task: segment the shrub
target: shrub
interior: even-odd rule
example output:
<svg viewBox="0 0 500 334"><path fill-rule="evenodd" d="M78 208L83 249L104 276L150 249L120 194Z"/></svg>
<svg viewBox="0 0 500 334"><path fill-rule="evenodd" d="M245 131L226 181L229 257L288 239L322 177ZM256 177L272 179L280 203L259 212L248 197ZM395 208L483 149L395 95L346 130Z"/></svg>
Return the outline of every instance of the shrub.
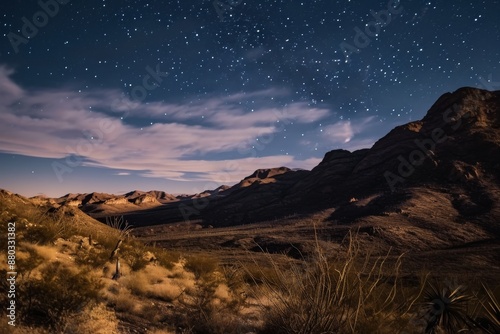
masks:
<svg viewBox="0 0 500 334"><path fill-rule="evenodd" d="M51 208L44 212L41 212L42 208L38 208L28 211L20 217L25 218L18 220L25 223L20 226L20 231L24 240L34 243L47 244L53 242L58 238L68 238L78 232L74 224L73 218L66 211L65 206L58 209Z"/></svg>
<svg viewBox="0 0 500 334"><path fill-rule="evenodd" d="M93 247L89 249L79 249L76 254L75 261L78 265L87 265L96 268L104 266L109 260L109 256L110 252L106 250L100 250Z"/></svg>
<svg viewBox="0 0 500 334"><path fill-rule="evenodd" d="M162 248L153 248L153 251L155 255L159 265L160 265L168 269L172 269L173 268L175 263L179 261L180 257L180 252L168 251Z"/></svg>
<svg viewBox="0 0 500 334"><path fill-rule="evenodd" d="M129 265L132 271L138 271L145 268L149 261L144 257L145 253L145 249L144 246L138 243L127 245L123 246L123 254L122 256Z"/></svg>
<svg viewBox="0 0 500 334"><path fill-rule="evenodd" d="M203 279L197 281L194 289L188 294L183 294L180 299L180 312L176 320L176 324L190 333L209 334L220 334L241 333L241 325L243 322L239 316L234 303L217 299L216 294L220 281L213 279Z"/></svg>
<svg viewBox="0 0 500 334"><path fill-rule="evenodd" d="M211 257L203 255L193 256L195 255L188 257L186 262L185 267L188 271L190 271L195 275L196 279L205 278L210 275L214 273L214 271L218 268L219 264L218 259Z"/></svg>
<svg viewBox="0 0 500 334"><path fill-rule="evenodd" d="M75 272L57 262L49 264L40 270L40 278L30 278L18 281L18 296L19 314L21 314L24 322L47 327L59 331L63 329L67 321L71 315L81 311L85 306L92 302L97 300L99 291L102 286L99 282L82 272Z"/></svg>

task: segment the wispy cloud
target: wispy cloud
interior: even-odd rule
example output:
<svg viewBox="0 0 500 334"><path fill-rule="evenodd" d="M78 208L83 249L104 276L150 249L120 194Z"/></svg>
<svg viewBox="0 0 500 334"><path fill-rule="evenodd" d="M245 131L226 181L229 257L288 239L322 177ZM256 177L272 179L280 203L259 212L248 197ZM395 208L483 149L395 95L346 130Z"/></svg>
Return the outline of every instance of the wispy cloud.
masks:
<svg viewBox="0 0 500 334"><path fill-rule="evenodd" d="M223 175L227 182L234 182L258 168L285 165L292 167L311 168L317 163L316 159L298 160L291 156L274 156L254 158L236 153L243 147L247 146L258 137L279 132L278 122L313 123L328 116L329 109L310 108L300 103L291 104L286 109L276 109L270 104L262 103L263 107L254 111L244 109L238 102L242 99L264 100L287 93L283 90L273 89L244 94L237 94L219 98L211 97L193 104L141 103L127 100L119 90L99 90L81 93L66 89L26 89L16 84L10 77L14 73L11 69L0 66L0 151L29 156L58 159L72 155L85 157L83 165L110 168L127 171L137 171L141 175L167 178L177 180L191 180L192 173L200 180L215 180ZM212 161L206 159L208 153L233 153L234 159ZM133 117L154 123L141 127L126 121L127 117ZM124 175L129 172L121 172L117 175Z"/></svg>
<svg viewBox="0 0 500 334"><path fill-rule="evenodd" d="M361 134L370 127L374 126L376 124L374 116L348 121L341 121L331 125L325 127L323 133L325 138L329 141L334 144L346 144L351 142L356 135ZM367 143L366 139L362 142Z"/></svg>
<svg viewBox="0 0 500 334"><path fill-rule="evenodd" d="M240 93L217 98L213 97L198 101L182 104L163 103L159 102L144 104L134 102L123 96L115 99L112 104L113 110L120 112L126 112L126 116L145 117L160 121L196 121L201 124L225 128L245 128L251 126L258 126L273 124L277 121L293 121L299 123L311 123L328 116L330 110L310 107L305 103L293 103L285 108L265 107L272 104L270 99L288 94L285 90L275 88L248 93ZM241 105L241 101L250 101L260 106L258 110L244 110Z"/></svg>

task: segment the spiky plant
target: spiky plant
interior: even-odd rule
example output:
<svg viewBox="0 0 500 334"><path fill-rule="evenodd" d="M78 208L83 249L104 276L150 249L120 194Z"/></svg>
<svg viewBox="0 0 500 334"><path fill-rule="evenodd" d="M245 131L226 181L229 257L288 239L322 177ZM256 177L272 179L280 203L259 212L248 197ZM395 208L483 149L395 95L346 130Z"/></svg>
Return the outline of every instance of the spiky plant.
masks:
<svg viewBox="0 0 500 334"><path fill-rule="evenodd" d="M106 217L106 224L112 228L118 230L120 239L123 239L129 236L130 233L133 226L131 225L126 221L125 221L123 216L114 216L110 217Z"/></svg>
<svg viewBox="0 0 500 334"><path fill-rule="evenodd" d="M468 306L471 296L466 293L464 287L460 286L453 288L447 286L439 287L433 284L430 284L424 296L425 318L427 325L425 331L426 334L435 334L439 329L447 333L458 333L469 326Z"/></svg>

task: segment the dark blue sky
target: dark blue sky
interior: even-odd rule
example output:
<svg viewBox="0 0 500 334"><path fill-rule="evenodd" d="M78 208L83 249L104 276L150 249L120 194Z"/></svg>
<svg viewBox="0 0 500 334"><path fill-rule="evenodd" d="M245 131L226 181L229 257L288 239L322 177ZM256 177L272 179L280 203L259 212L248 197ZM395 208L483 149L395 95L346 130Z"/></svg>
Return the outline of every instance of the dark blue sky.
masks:
<svg viewBox="0 0 500 334"><path fill-rule="evenodd" d="M68 192L123 192L135 189L156 189L174 193L192 193L236 182L256 169L285 165L294 168L313 168L327 151L337 148L353 150L369 146L395 126L421 118L440 94L465 86L499 89L500 33L499 25L500 1L348 1L263 1L259 3L237 0L197 1L17 1L1 3L0 74L0 187L30 196L41 192L56 197Z"/></svg>

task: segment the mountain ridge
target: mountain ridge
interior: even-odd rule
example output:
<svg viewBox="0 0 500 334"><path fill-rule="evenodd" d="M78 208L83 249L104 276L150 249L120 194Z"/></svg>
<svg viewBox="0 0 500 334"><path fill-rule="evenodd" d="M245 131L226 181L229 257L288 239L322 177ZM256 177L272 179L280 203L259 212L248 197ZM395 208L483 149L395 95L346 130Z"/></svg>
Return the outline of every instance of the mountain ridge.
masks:
<svg viewBox="0 0 500 334"><path fill-rule="evenodd" d="M326 209L335 209L329 220L344 223L362 222L369 216L381 216L394 215L410 225L416 222L401 214L407 205L413 205L412 198L419 198L425 194L446 202L446 208L442 208L453 222L477 221L484 225L490 224L490 231L497 231L500 218L500 152L500 91L493 92L467 87L440 96L422 119L397 126L375 142L372 147L351 152L346 150L334 150L326 152L321 162L311 170L293 170L287 167L265 168L259 169L232 186L224 186L192 195L171 195L162 191L132 191L123 195L112 195L99 193L81 194L68 194L58 199L51 199L58 203L75 205L94 217L120 214L129 215L132 224L140 225L181 221L199 220L206 226L218 227L268 221L295 214L305 214ZM424 211L419 212L421 222L431 220ZM432 205L427 203L427 209L432 210Z"/></svg>

